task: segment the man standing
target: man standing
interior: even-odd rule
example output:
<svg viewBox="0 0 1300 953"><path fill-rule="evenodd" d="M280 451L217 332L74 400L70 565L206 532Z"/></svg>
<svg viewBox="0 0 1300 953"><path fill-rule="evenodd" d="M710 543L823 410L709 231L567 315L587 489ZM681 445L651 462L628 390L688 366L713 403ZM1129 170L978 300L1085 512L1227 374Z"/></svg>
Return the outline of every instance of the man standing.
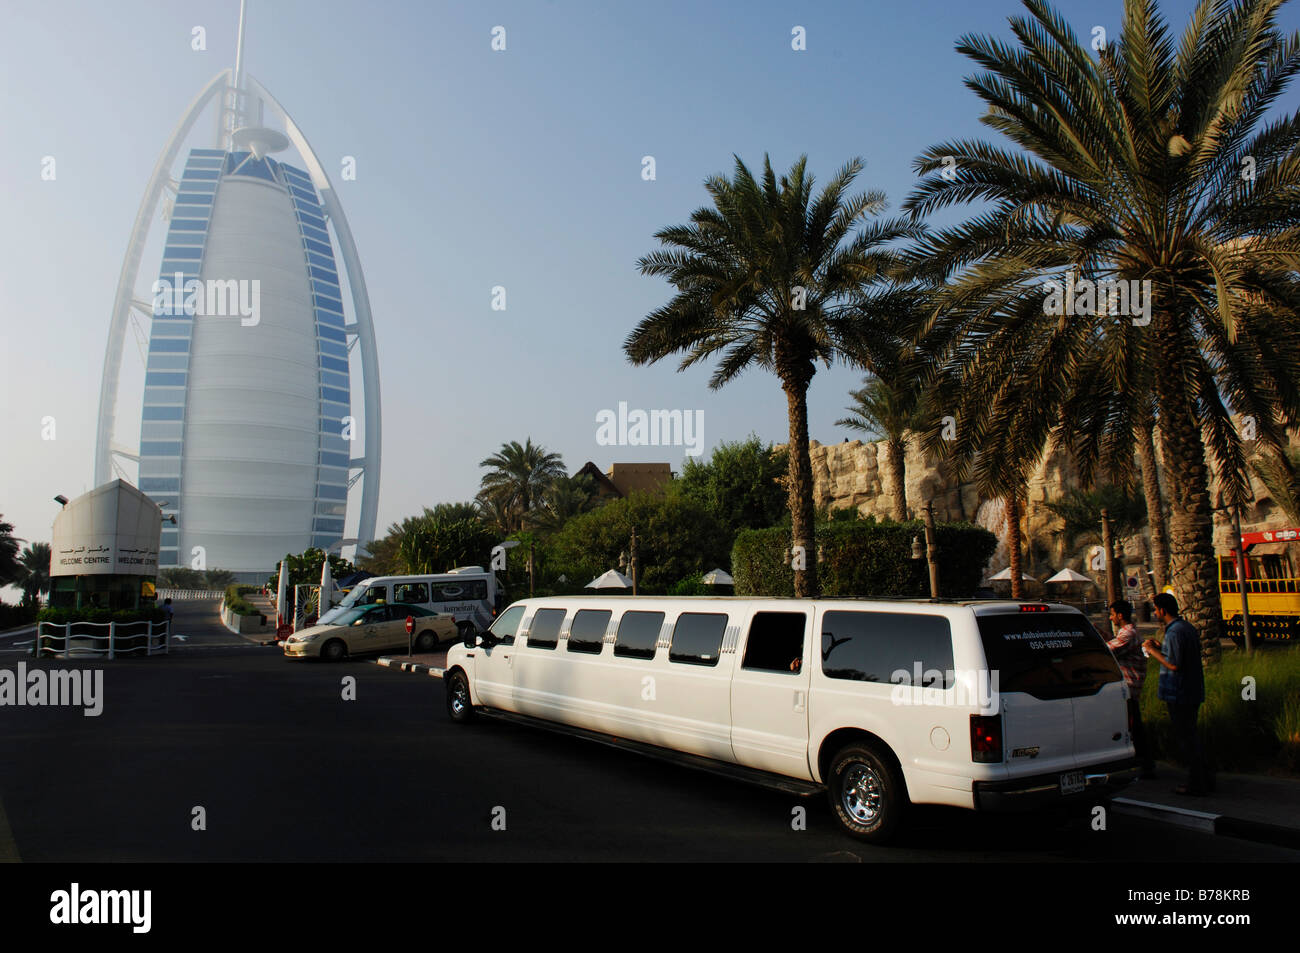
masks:
<svg viewBox="0 0 1300 953"><path fill-rule="evenodd" d="M1177 794L1202 795L1213 788L1213 781L1205 766L1205 759L1197 732L1198 709L1205 698L1200 643L1196 630L1179 616L1178 603L1171 593L1159 593L1154 598L1155 615L1165 628L1164 646L1149 638L1142 645L1162 666L1159 678L1159 698L1167 703L1179 756L1188 766L1188 782L1173 789Z"/></svg>
<svg viewBox="0 0 1300 953"><path fill-rule="evenodd" d="M1132 604L1126 600L1117 600L1109 604L1110 620L1116 631L1116 637L1107 643L1121 668L1128 690L1128 709L1130 734L1141 769L1141 778L1154 778L1154 765L1147 742L1141 714L1141 697L1149 660L1144 654L1133 619Z"/></svg>

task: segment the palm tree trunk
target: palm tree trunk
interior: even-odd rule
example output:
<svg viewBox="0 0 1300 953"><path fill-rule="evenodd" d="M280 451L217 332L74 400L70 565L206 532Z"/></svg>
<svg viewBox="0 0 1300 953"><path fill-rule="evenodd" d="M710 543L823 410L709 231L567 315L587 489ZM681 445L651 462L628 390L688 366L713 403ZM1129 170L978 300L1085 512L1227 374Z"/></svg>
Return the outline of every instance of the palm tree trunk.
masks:
<svg viewBox="0 0 1300 953"><path fill-rule="evenodd" d="M1022 574L1020 520L1021 515L1018 493L1010 493L1005 498L1005 505L1007 528L1007 542L1011 583L1011 597L1018 600L1024 598Z"/></svg>
<svg viewBox="0 0 1300 953"><path fill-rule="evenodd" d="M1201 427L1185 391L1178 359L1183 345L1173 317L1165 313L1157 322L1156 353L1161 361L1156 373L1155 387L1160 411L1161 450L1169 478L1171 520L1169 530L1170 579L1183 617L1200 632L1203 658L1214 660L1220 656L1221 607L1213 540L1213 521Z"/></svg>
<svg viewBox="0 0 1300 953"><path fill-rule="evenodd" d="M792 521L792 546L792 561L795 566L803 566L794 570L794 593L796 597L813 597L820 594L817 576L815 535L815 515L808 430L806 394L810 375L781 374L788 404L789 436L788 472L789 476L789 505Z"/></svg>
<svg viewBox="0 0 1300 953"><path fill-rule="evenodd" d="M1169 584L1169 553L1162 493L1160 487L1152 427L1148 425L1138 425L1136 432L1150 537L1150 544L1155 591L1160 592Z"/></svg>
<svg viewBox="0 0 1300 953"><path fill-rule="evenodd" d="M887 441L887 460L893 482L891 507L893 520L901 522L907 519L906 492L905 477L906 479L905 458L906 447L905 438L894 438Z"/></svg>

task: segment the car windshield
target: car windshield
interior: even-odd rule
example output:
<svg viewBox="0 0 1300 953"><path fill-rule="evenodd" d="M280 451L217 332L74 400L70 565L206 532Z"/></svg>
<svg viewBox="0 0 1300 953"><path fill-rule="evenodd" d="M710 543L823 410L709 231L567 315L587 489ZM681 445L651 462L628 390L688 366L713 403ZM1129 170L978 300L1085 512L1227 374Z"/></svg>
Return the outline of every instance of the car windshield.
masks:
<svg viewBox="0 0 1300 953"><path fill-rule="evenodd" d="M366 615L366 614L375 607L367 605L360 607L348 609L340 613L325 624L341 626L347 626Z"/></svg>
<svg viewBox="0 0 1300 953"><path fill-rule="evenodd" d="M359 601L367 601L362 599L366 593L368 588L365 583L361 583L347 594L337 608L349 609L357 605Z"/></svg>

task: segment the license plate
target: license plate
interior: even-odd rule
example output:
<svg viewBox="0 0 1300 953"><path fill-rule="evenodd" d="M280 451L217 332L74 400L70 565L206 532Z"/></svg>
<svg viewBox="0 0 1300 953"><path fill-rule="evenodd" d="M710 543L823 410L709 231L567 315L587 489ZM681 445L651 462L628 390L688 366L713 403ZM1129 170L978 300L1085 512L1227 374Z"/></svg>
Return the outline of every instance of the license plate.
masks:
<svg viewBox="0 0 1300 953"><path fill-rule="evenodd" d="M1068 795L1080 793L1085 789L1085 777L1083 772L1073 772L1060 775L1059 783L1061 795Z"/></svg>

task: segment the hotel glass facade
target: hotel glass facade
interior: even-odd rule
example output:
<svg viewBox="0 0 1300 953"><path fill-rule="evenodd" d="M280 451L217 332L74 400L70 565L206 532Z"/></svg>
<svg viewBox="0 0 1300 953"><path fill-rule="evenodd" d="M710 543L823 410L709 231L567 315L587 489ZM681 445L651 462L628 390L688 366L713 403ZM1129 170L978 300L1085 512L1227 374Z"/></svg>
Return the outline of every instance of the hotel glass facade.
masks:
<svg viewBox="0 0 1300 953"><path fill-rule="evenodd" d="M196 148L189 153L172 207L155 299L141 424L139 488L161 504L176 523L164 523L158 566L190 566L201 551L205 567L244 572L269 571L285 553L336 546L343 537L348 490L351 418L348 346L338 269L321 201L309 175L296 167L241 151ZM253 301L255 313L186 314L184 283L197 279L201 295L211 286L244 282L244 302Z"/></svg>

